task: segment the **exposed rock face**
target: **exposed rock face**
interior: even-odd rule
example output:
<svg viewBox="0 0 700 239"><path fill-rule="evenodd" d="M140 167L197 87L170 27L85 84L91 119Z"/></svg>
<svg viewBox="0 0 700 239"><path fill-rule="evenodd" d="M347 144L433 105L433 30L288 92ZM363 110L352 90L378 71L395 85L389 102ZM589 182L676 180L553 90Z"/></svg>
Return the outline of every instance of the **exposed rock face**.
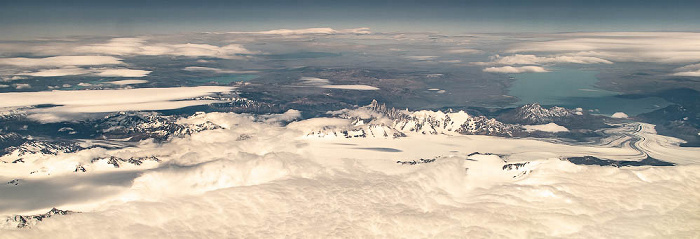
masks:
<svg viewBox="0 0 700 239"><path fill-rule="evenodd" d="M126 113L122 112L117 114L111 115L103 119L92 122L101 134L103 138L128 138L132 141L137 141L150 138L160 141L166 140L172 136L179 137L206 130L218 129L222 127L207 121L201 124L194 125L184 124L178 124L176 120L180 117L172 116L165 116L155 113L148 113L138 112Z"/></svg>
<svg viewBox="0 0 700 239"><path fill-rule="evenodd" d="M60 153L69 153L78 151L84 149L78 145L74 143L68 142L52 142L33 140L27 140L27 141L18 146L11 146L4 149L0 156L7 154L12 155L19 157L31 154L58 155L56 154ZM17 161L13 161L13 163L22 162L21 160Z"/></svg>
<svg viewBox="0 0 700 239"><path fill-rule="evenodd" d="M154 156L144 157L132 157L127 159L113 156L109 156L111 157L101 158L95 158L91 160L91 163L93 163L104 160L108 164L112 165L116 168L119 168L122 164L126 163L136 165L140 165L144 163L146 161L150 161L161 162L159 161L161 160ZM85 169L83 168L83 173ZM76 169L76 173L77 171L79 169Z"/></svg>
<svg viewBox="0 0 700 239"><path fill-rule="evenodd" d="M566 118L580 116L584 115L582 111L572 110L556 106L549 108L543 108L540 104L535 103L524 105L504 114L500 115L498 118L504 122L515 123L530 125L553 123L559 122Z"/></svg>
<svg viewBox="0 0 700 239"><path fill-rule="evenodd" d="M531 125L540 125L552 123L562 126L568 129L573 133L586 135L595 130L611 127L607 122L609 118L605 116L591 114L591 113L580 108L574 109L570 109L554 106L549 108L545 108L536 103L520 106L519 107L502 111L496 118L499 121L510 124Z"/></svg>
<svg viewBox="0 0 700 239"><path fill-rule="evenodd" d="M52 208L49 212L43 214L33 215L16 215L11 217L7 217L4 222L1 228L26 228L31 227L42 221L47 218L55 216L66 215L72 214L77 212L65 210L61 210L56 208Z"/></svg>
<svg viewBox="0 0 700 239"><path fill-rule="evenodd" d="M0 148L6 148L8 147L21 145L25 140L22 136L16 133L12 132L4 134L0 133Z"/></svg>
<svg viewBox="0 0 700 239"><path fill-rule="evenodd" d="M82 131L90 131L93 137L97 139L116 139L132 141L138 141L146 139L153 139L157 141L164 141L174 137L182 137L203 131L223 128L209 121L196 124L178 123L179 116L167 116L152 112L121 112L112 114L100 119L95 119L71 123L73 127L62 127L56 131L60 133ZM33 139L32 136L23 136L13 132L4 134L0 133L0 156L11 155L16 159L11 162L18 163L24 162L20 158L26 155L42 154L47 155L56 155L60 153L70 153L86 149L71 140L56 140L51 137L45 137ZM200 114L195 114L189 117L196 117Z"/></svg>
<svg viewBox="0 0 700 239"><path fill-rule="evenodd" d="M353 110L347 110L342 112L337 116L351 120L352 126L344 128L327 127L311 133L310 135L324 137L328 136L349 138L358 137L402 137L409 133L433 134L448 134L452 133L474 135L486 135L512 137L525 134L521 126L517 125L505 124L494 119L490 119L484 116L472 116L463 111L455 112L429 111L412 111L389 108L384 104L379 104L375 99L370 105Z"/></svg>

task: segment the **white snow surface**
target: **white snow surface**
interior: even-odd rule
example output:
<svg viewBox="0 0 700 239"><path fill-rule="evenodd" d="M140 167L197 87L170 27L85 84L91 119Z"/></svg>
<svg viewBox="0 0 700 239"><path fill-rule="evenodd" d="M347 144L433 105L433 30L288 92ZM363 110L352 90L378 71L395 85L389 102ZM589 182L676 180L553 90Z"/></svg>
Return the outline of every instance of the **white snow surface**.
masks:
<svg viewBox="0 0 700 239"><path fill-rule="evenodd" d="M528 139L515 139L487 136L413 134L403 138L318 138L302 137L307 129L350 124L349 120L334 118L316 118L285 125L261 122L254 116L229 113L196 114L179 122L199 123L208 121L223 127L160 144L146 140L133 147L118 149L95 148L67 154L26 156L25 163L0 163L0 183L20 178L19 185L0 184L0 215L43 213L54 207L83 213L51 217L28 229L2 228L2 238L144 238L231 238L365 238L370 237L393 238L528 238L629 238L650 237L681 238L696 237L700 232L700 152L695 148L679 148L677 139L655 135L652 125L641 124L633 133L644 138L636 145L657 159L678 163L670 167L608 167L575 165L558 158L588 155L617 160L634 160L642 157L638 151L623 142L615 141L600 145L574 145ZM157 156L162 162L114 168L102 161L90 162L92 158L105 156L130 157ZM403 165L396 162L422 159L436 159L430 163ZM519 169L503 170L505 163L528 163ZM84 173L72 172L79 163L88 170ZM12 160L5 155L0 161ZM468 156L475 151L483 153Z"/></svg>

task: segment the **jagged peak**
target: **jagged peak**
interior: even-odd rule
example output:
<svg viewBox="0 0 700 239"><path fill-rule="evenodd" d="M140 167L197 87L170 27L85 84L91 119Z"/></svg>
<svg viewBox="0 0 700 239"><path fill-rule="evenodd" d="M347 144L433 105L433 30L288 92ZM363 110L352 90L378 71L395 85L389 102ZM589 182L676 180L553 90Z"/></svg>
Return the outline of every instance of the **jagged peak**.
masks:
<svg viewBox="0 0 700 239"><path fill-rule="evenodd" d="M526 104L520 107L519 108L519 109L524 110L542 110L546 109L539 104L539 103L529 103L531 104Z"/></svg>
<svg viewBox="0 0 700 239"><path fill-rule="evenodd" d="M341 132L319 132L316 134L324 136L329 135L345 135L345 137L365 137L369 131L373 135L373 127L378 125L381 130L380 134L390 131L404 133L412 132L426 134L479 134L488 135L511 136L518 134L523 129L518 125L513 125L505 124L495 119L482 116L472 116L464 111L442 111L420 110L416 111L404 110L399 110L392 107L390 108L376 100L372 100L370 104L354 110L346 110L340 111L337 115L352 121L352 127L344 129L331 129L331 131L337 131ZM349 132L358 132L349 136Z"/></svg>

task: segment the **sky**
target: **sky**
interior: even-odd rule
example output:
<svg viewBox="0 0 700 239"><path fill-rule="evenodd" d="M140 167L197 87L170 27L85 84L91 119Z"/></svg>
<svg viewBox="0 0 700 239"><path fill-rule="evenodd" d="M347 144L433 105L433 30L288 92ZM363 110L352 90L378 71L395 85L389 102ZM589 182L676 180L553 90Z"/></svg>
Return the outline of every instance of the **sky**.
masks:
<svg viewBox="0 0 700 239"><path fill-rule="evenodd" d="M548 0L526 1L503 0L499 1L348 1L344 2L328 1L268 1L166 1L162 0L140 1L132 0L103 2L82 0L64 1L42 0L4 1L0 3L0 39L18 40L37 37L49 37L79 35L116 35L216 31L264 30L283 28L330 27L337 28L368 27L380 31L428 31L454 33L481 32L538 32L605 31L698 31L700 2L687 0L663 1L558 1Z"/></svg>

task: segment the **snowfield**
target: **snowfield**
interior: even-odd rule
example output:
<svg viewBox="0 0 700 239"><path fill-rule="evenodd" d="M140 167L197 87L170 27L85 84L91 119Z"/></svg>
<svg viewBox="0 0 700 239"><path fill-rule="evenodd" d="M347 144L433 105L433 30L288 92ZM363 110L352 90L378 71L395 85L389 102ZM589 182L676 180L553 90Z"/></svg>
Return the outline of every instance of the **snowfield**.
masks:
<svg viewBox="0 0 700 239"><path fill-rule="evenodd" d="M19 179L18 184L0 184L0 215L45 213L53 207L82 213L50 217L28 228L18 229L11 219L0 220L2 238L151 238L372 238L494 238L505 237L630 238L651 237L682 238L697 237L700 229L700 149L678 147L679 140L657 135L650 124L620 129L619 137L601 145L582 145L477 135L407 133L406 137L369 137L365 138L309 137L307 132L353 124L350 119L320 118L299 121L283 126L273 119L288 120L298 117L296 111L259 120L250 115L227 113L196 114L179 122L195 124L209 121L222 127L161 143L143 141L132 147L117 149L91 148L72 153L23 155L24 163L10 163L17 156L7 155L0 158L0 176L2 182ZM561 158L586 155L617 160L640 160L648 156L677 164L669 167L611 167L576 165ZM145 161L140 165L121 163L118 169L106 161L93 158L124 158L156 156L160 161ZM79 164L87 171L76 172Z"/></svg>

